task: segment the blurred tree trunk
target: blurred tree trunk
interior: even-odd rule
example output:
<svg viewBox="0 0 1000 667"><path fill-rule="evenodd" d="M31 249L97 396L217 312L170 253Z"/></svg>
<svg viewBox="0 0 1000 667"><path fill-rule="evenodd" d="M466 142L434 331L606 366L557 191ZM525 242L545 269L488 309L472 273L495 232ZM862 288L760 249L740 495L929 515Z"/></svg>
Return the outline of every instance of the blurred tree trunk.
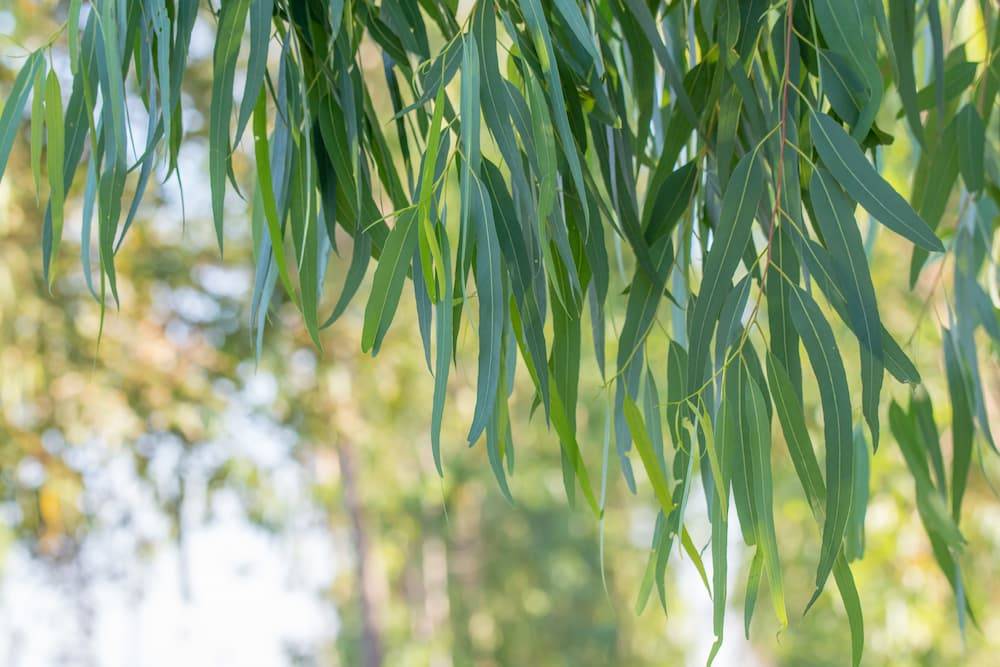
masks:
<svg viewBox="0 0 1000 667"><path fill-rule="evenodd" d="M383 650L378 618L376 586L371 567L369 538L359 492L356 474L353 445L349 439L342 437L338 449L338 456L342 476L346 508L351 520L351 532L354 551L361 621L363 663L364 667L381 667L383 660Z"/></svg>

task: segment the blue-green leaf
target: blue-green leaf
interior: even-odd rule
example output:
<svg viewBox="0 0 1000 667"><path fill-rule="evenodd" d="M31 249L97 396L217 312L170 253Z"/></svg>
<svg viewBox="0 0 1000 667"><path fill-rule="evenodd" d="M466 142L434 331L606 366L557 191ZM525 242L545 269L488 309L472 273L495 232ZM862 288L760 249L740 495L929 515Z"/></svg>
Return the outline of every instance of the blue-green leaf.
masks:
<svg viewBox="0 0 1000 667"><path fill-rule="evenodd" d="M986 143L984 126L981 117L972 104L966 104L956 117L959 164L966 187L970 192L978 192L982 190L984 185L984 155Z"/></svg>
<svg viewBox="0 0 1000 667"><path fill-rule="evenodd" d="M688 325L688 336L690 341L688 372L688 386L691 393L699 391L706 377L709 344L726 296L731 288L731 280L751 236L752 222L765 186L763 169L755 153L748 153L739 162L733 173L723 198L718 227L715 232L710 250L705 260L701 290L690 314Z"/></svg>
<svg viewBox="0 0 1000 667"><path fill-rule="evenodd" d="M417 241L417 218L415 210L411 209L401 214L390 232L382 251L374 274L371 293L365 311L362 339L362 351L377 353L388 326L394 316Z"/></svg>
<svg viewBox="0 0 1000 667"><path fill-rule="evenodd" d="M819 387L823 408L826 451L826 510L821 551L816 580L816 590L810 603L814 602L822 591L842 544L849 514L853 489L853 465L852 416L846 374L832 330L816 303L804 290L795 289L790 304L791 316L805 347Z"/></svg>
<svg viewBox="0 0 1000 667"><path fill-rule="evenodd" d="M479 354L476 405L468 440L473 443L485 427L494 410L499 380L501 355L501 341L498 333L503 330L505 309L499 248L492 208L485 187L476 175L472 175L472 215L476 238L476 257L475 276L479 306Z"/></svg>
<svg viewBox="0 0 1000 667"><path fill-rule="evenodd" d="M209 174L212 202L212 211L218 245L223 249L224 200L227 174L230 167L230 153L231 149L230 124L233 105L233 87L236 67L250 0L231 0L222 4L213 58L213 84L209 118Z"/></svg>
<svg viewBox="0 0 1000 667"><path fill-rule="evenodd" d="M45 86L45 122L47 138L46 145L46 160L50 191L50 199L52 230L52 242L46 267L52 267L57 256L62 236L64 215L64 204L66 192L64 180L65 133L61 89L56 72L49 70ZM55 273L49 268L48 281L51 286Z"/></svg>
<svg viewBox="0 0 1000 667"><path fill-rule="evenodd" d="M872 215L890 229L910 240L919 247L932 251L943 251L943 245L928 226L913 210L909 205L877 172L864 156L856 142L829 116L811 111L810 128L815 147L824 163L841 186Z"/></svg>
<svg viewBox="0 0 1000 667"><path fill-rule="evenodd" d="M823 235L831 256L835 279L843 291L849 316L862 348L863 373L862 377L864 414L871 430L873 442L877 448L879 433L878 408L883 378L883 356L881 326L875 294L860 233L854 218L853 206L825 170L816 168L810 182L810 194L818 225Z"/></svg>
<svg viewBox="0 0 1000 667"><path fill-rule="evenodd" d="M767 360L767 371L770 388L792 462L815 518L822 525L824 521L826 488L806 427L803 408L791 379L777 357L769 354ZM834 561L833 574L848 616L851 633L852 663L855 667L860 664L864 646L864 627L862 610L855 582L842 550Z"/></svg>
<svg viewBox="0 0 1000 667"><path fill-rule="evenodd" d="M253 0L249 12L250 34L249 56L246 69L247 73L238 115L237 126L233 146L238 144L254 110L257 99L265 80L269 46L272 14L274 7L274 0Z"/></svg>

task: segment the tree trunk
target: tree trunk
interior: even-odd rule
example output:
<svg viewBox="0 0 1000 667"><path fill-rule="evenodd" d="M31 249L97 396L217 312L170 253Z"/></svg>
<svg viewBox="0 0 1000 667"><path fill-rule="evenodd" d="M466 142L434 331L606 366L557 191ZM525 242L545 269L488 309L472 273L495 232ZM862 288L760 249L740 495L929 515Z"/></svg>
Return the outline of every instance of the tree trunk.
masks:
<svg viewBox="0 0 1000 667"><path fill-rule="evenodd" d="M371 568L369 540L357 483L353 447L349 440L342 439L337 449L343 482L345 503L351 522L351 533L355 554L355 574L357 579L361 622L363 663L364 667L381 667L383 660L383 651L377 612L377 599L376 586Z"/></svg>

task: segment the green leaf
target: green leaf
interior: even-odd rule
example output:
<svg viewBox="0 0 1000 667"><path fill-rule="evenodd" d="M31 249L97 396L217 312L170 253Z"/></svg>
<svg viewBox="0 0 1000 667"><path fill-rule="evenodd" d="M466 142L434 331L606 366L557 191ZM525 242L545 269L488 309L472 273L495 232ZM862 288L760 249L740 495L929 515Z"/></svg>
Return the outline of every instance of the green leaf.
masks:
<svg viewBox="0 0 1000 667"><path fill-rule="evenodd" d="M748 153L739 162L733 173L723 198L718 227L715 231L711 248L705 260L701 290L691 312L688 324L689 350L688 385L690 394L699 392L707 375L706 370L709 343L727 294L731 288L731 280L751 235L751 225L765 186L763 169L755 153Z"/></svg>
<svg viewBox="0 0 1000 667"><path fill-rule="evenodd" d="M916 106L919 111L926 111L934 108L940 95L941 103L949 102L963 93L970 87L975 79L978 66L973 62L961 61L950 65L944 73L945 77L945 84L942 89L937 82L917 92ZM946 116L939 106L937 118L941 119Z"/></svg>
<svg viewBox="0 0 1000 667"><path fill-rule="evenodd" d="M238 115L237 128L233 145L238 145L254 110L259 94L262 90L266 74L271 28L271 19L274 7L274 0L253 0L249 12L250 34L249 56L246 68L247 73Z"/></svg>
<svg viewBox="0 0 1000 667"><path fill-rule="evenodd" d="M816 0L813 4L816 22L830 47L852 64L857 74L864 83L867 94L859 107L853 126L852 136L859 141L864 139L872 125L881 103L883 83L877 64L877 51L874 27L873 0ZM823 84L825 90L828 82L824 77Z"/></svg>
<svg viewBox="0 0 1000 667"><path fill-rule="evenodd" d="M945 63L942 25L938 0L927 1L928 27L931 37L933 55L934 89L937 106L938 117L943 117L945 112L944 106L945 98Z"/></svg>
<svg viewBox="0 0 1000 667"><path fill-rule="evenodd" d="M34 81L37 69L44 66L44 59L41 51L35 51L26 60L18 74L4 104L3 110L0 116L0 180L3 176L9 155L27 98L31 90L30 83Z"/></svg>
<svg viewBox="0 0 1000 667"><path fill-rule="evenodd" d="M82 0L70 0L67 16L67 38L71 72L75 77L79 70L79 55L80 51L79 38L79 25Z"/></svg>
<svg viewBox="0 0 1000 667"><path fill-rule="evenodd" d="M764 568L767 575L774 611L782 627L787 626L788 622L785 606L782 574L779 559L773 512L773 494L770 423L761 388L749 377L745 387L743 410L749 438L750 482L757 521L757 537L758 551L762 552Z"/></svg>
<svg viewBox="0 0 1000 667"><path fill-rule="evenodd" d="M298 305L298 298L289 274L285 255L283 234L276 203L270 163L270 145L267 135L267 119L266 92L262 90L259 94L254 110L253 123L254 153L257 169L257 186L259 191L272 249L282 285L291 299Z"/></svg>
<svg viewBox="0 0 1000 667"><path fill-rule="evenodd" d="M775 406L792 462L815 518L822 527L824 521L826 489L817 459L810 440L806 426L802 404L787 372L776 356L769 354L767 358L768 379ZM833 574L848 616L851 633L852 653L852 663L855 667L860 664L864 646L864 626L861 606L854 580L842 550L833 565Z"/></svg>
<svg viewBox="0 0 1000 667"><path fill-rule="evenodd" d="M927 135L927 149L921 153L911 187L913 204L921 217L934 229L938 227L947 210L951 193L958 178L960 162L957 122L952 120L941 133L929 131ZM928 252L921 248L915 248L911 259L910 272L910 288L914 286L928 257Z"/></svg>
<svg viewBox="0 0 1000 667"><path fill-rule="evenodd" d="M802 243L806 262L813 278L829 303L845 323L853 327L853 321L847 310L846 301L840 287L835 281L831 258L825 248L812 241ZM882 344L884 355L885 368L899 381L910 384L918 384L922 379L913 363L899 346L887 329L882 326ZM861 336L858 331L854 331L856 336Z"/></svg>
<svg viewBox="0 0 1000 667"><path fill-rule="evenodd" d="M816 589L808 607L814 602L822 591L842 544L849 515L853 490L853 450L851 408L846 375L832 330L817 305L807 293L800 289L795 289L791 302L791 316L805 347L819 387L823 408L826 451L826 510L821 551L816 580Z"/></svg>
<svg viewBox="0 0 1000 667"><path fill-rule="evenodd" d="M624 428L623 404L626 393L634 399L637 395L641 368L643 367L643 354L646 338L651 330L662 295L662 289L646 276L645 272L637 268L628 297L625 318L619 338L617 361L619 379L616 390L615 404L616 436L620 451L627 451L629 431ZM656 280L661 284L665 283L673 259L674 249L670 236L664 236L650 249L657 272Z"/></svg>
<svg viewBox="0 0 1000 667"><path fill-rule="evenodd" d="M921 248L932 251L943 251L943 245L928 226L913 210L909 205L877 172L864 156L856 142L828 115L811 112L810 127L815 147L824 163L843 188L872 215L886 226L908 239Z"/></svg>
<svg viewBox="0 0 1000 667"><path fill-rule="evenodd" d="M930 541L934 557L956 596L959 624L962 628L966 614L975 622L970 603L965 594L965 587L956 553L962 549L964 540L959 530L948 513L942 498L933 488L925 459L921 456L916 428L911 414L907 414L894 400L889 409L890 427L903 455L914 481L917 509Z"/></svg>
<svg viewBox="0 0 1000 667"><path fill-rule="evenodd" d="M835 279L843 291L848 312L862 348L862 361L863 409L876 448L879 436L878 408L883 378L883 356L881 326L875 294L860 233L854 218L853 206L825 170L818 168L813 170L810 186L810 194L817 221L831 255Z"/></svg>
<svg viewBox="0 0 1000 667"><path fill-rule="evenodd" d="M658 239L669 234L674 230L684 211L688 209L694 195L699 173L696 163L692 161L674 170L659 183L655 190L651 190L647 197L643 218L644 236L646 244L651 247Z"/></svg>
<svg viewBox="0 0 1000 667"><path fill-rule="evenodd" d="M857 430L853 438L855 451L854 456L854 490L845 541L845 556L850 561L858 560L863 557L865 545L865 520L868 502L868 494L870 471L870 453L866 442L861 431Z"/></svg>
<svg viewBox="0 0 1000 667"><path fill-rule="evenodd" d="M472 196L472 179L479 173L481 161L480 142L480 71L477 42L474 34L470 33L464 41L462 63L461 114L461 146L464 157L460 176L462 223L462 228L467 235L471 231Z"/></svg>
<svg viewBox="0 0 1000 667"><path fill-rule="evenodd" d="M46 143L47 149L46 160L50 191L50 199L52 227L52 243L50 255L51 259L45 264L50 267L54 265L54 261L57 256L62 236L64 215L64 204L66 192L64 181L65 138L61 88L56 73L50 70L47 77L45 87L45 123L47 132ZM54 271L50 270L47 275L50 287L54 278Z"/></svg>
<svg viewBox="0 0 1000 667"><path fill-rule="evenodd" d="M431 434L432 454L439 475L444 476L441 463L440 444L441 426L447 390L448 376L453 355L452 346L452 303L453 297L451 257L446 234L442 236L442 248L445 274L443 298L435 306L435 322L436 354L434 370L434 387L431 422Z"/></svg>
<svg viewBox="0 0 1000 667"><path fill-rule="evenodd" d="M484 186L477 176L472 175L472 216L477 243L475 273L479 307L479 354L476 404L468 439L470 443L475 441L486 426L495 408L501 363L501 342L498 334L503 330L505 306L500 252L492 208Z"/></svg>
<svg viewBox="0 0 1000 667"><path fill-rule="evenodd" d="M418 191L417 214L419 222L419 245L421 256L421 264L430 300L436 302L441 291L440 280L443 273L443 261L440 248L431 220L431 210L434 193L437 188L435 175L441 143L441 127L444 110L447 100L443 85L437 92Z"/></svg>
<svg viewBox="0 0 1000 667"><path fill-rule="evenodd" d="M952 516L957 525L961 515L961 509L971 465L973 449L973 402L968 374L961 361L962 356L957 347L956 336L946 328L943 333L944 361L948 388L952 410L952 425L951 434L953 451L951 477L952 484L951 493Z"/></svg>
<svg viewBox="0 0 1000 667"><path fill-rule="evenodd" d="M657 29L657 22L652 15L647 4L641 0L625 0L625 3L642 30L643 35L652 47L657 59L667 75L673 94L676 98L682 113L693 128L698 128L699 120L691 101L684 87L680 71L669 51L666 47Z"/></svg>
<svg viewBox="0 0 1000 667"><path fill-rule="evenodd" d="M674 508L673 500L662 468L657 458L644 421L639 409L632 398L626 395L624 401L624 412L628 425L648 478L664 515L669 515Z"/></svg>
<svg viewBox="0 0 1000 667"><path fill-rule="evenodd" d="M815 515L820 516L825 513L825 485L812 446L805 420L803 408L786 370L773 354L768 354L766 359L768 380L775 408L794 468L806 493L807 499Z"/></svg>
<svg viewBox="0 0 1000 667"><path fill-rule="evenodd" d="M832 109L851 127L858 127L861 114L871 96L867 87L859 74L848 59L836 51L819 50L819 69L824 88L824 92L828 98Z"/></svg>
<svg viewBox="0 0 1000 667"><path fill-rule="evenodd" d="M721 498L712 502L712 496L707 495L711 525L711 549L713 569L713 631L716 638L710 651L708 661L710 665L720 649L724 636L725 619L727 610L728 568L728 519L726 511L729 503L731 449L733 445L736 406L724 390L716 417L715 429L718 454L722 465Z"/></svg>
<svg viewBox="0 0 1000 667"><path fill-rule="evenodd" d="M563 154L569 167L576 192L583 194L587 191L584 185L583 173L575 140L570 129L558 64L545 17L539 0L519 0L522 11L549 87L549 99L552 106L554 120L563 149ZM589 218L589 208L583 207L585 218Z"/></svg>
<svg viewBox="0 0 1000 667"><path fill-rule="evenodd" d="M39 197L41 190L41 170L45 115L46 83L46 69L44 66L36 70L32 98L30 137L30 163L35 192L36 202Z"/></svg>
<svg viewBox="0 0 1000 667"><path fill-rule="evenodd" d="M907 120L918 142L923 143L923 126L921 122L917 100L916 83L913 59L914 55L915 3L908 0L889 0L889 17L895 60L898 70L898 78L896 85Z"/></svg>
<svg viewBox="0 0 1000 667"><path fill-rule="evenodd" d="M581 11L577 3L572 0L554 0L553 4L568 27L590 57L597 77L602 79L604 75L603 61L593 37Z"/></svg>
<svg viewBox="0 0 1000 667"><path fill-rule="evenodd" d="M956 116L959 163L963 179L967 189L971 192L980 192L984 186L984 155L986 143L984 126L981 117L972 104L966 104Z"/></svg>
<svg viewBox="0 0 1000 667"><path fill-rule="evenodd" d="M173 123L171 118L174 106L173 92L171 84L172 77L170 51L172 29L165 0L153 0L149 6L150 17L156 39L156 66L158 85L158 92L161 102L159 124L163 129L165 142L169 147L172 139L171 135ZM255 100L250 100L251 111Z"/></svg>
<svg viewBox="0 0 1000 667"><path fill-rule="evenodd" d="M749 639L751 622L755 610L759 589L760 582L762 578L764 566L763 548L759 546L755 549L748 573L747 584L744 603L744 634L746 639Z"/></svg>
<svg viewBox="0 0 1000 667"><path fill-rule="evenodd" d="M395 312L417 241L417 214L411 209L402 213L398 218L387 239L374 274L371 293L365 311L362 339L362 351L376 354Z"/></svg>
<svg viewBox="0 0 1000 667"><path fill-rule="evenodd" d="M909 410L913 417L916 426L915 433L920 436L921 443L926 451L933 471L937 481L937 486L943 497L946 493L947 483L942 452L940 446L940 438L933 414L933 408L930 397L925 388L916 386L911 393Z"/></svg>
<svg viewBox="0 0 1000 667"><path fill-rule="evenodd" d="M127 135L125 101L122 54L119 48L122 37L119 33L120 26L126 17L119 16L116 3L107 2L102 5L99 17L99 36L103 46L98 55L98 70L102 100L101 104L105 169L99 176L98 207L98 234L101 265L113 298L118 300L114 255L115 238L118 227L127 168L126 159Z"/></svg>
<svg viewBox="0 0 1000 667"><path fill-rule="evenodd" d="M213 80L209 119L209 171L213 217L218 245L221 252L223 245L224 201L226 185L226 175L230 167L231 138L230 133L231 114L233 106L233 87L236 67L250 0L232 0L222 3L213 57Z"/></svg>

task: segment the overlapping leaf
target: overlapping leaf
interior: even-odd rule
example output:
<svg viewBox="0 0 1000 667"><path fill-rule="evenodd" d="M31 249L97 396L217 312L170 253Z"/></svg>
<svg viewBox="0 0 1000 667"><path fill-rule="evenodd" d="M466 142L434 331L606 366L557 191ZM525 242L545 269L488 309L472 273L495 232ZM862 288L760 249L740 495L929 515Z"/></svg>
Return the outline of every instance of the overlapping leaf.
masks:
<svg viewBox="0 0 1000 667"><path fill-rule="evenodd" d="M953 448L942 452L928 393L917 387L908 412L894 404L889 423L916 483L917 505L937 560L959 599L961 619L970 612L957 556L962 543L958 527L978 435L993 444L982 374L979 332L997 341L1000 331L987 274L995 276L996 165L997 15L983 3L962 20L976 23L976 46L951 43L958 15L933 2L813 2L504 0L471 4L448 1L173 1L69 0L66 30L24 59L0 113L0 178L26 118L27 162L46 209L40 225L43 272L51 282L73 193L82 194L80 252L86 286L98 299L117 298L115 257L140 215L149 184L175 175L185 135L189 51L198 18L216 27L207 138L211 217L220 247L227 233L226 182L240 188L247 173L255 272L249 308L258 351L270 310L282 290L298 309L313 340L365 296L361 349L377 353L411 282L423 351L435 377L429 420L433 455L440 472L448 381L468 329L474 339L476 399L468 439L485 436L485 457L506 494L515 444L508 405L520 354L545 418L558 438L566 491L600 513L587 468L594 451L578 432L578 410L585 409L584 319L589 317L596 364L614 406L614 433L626 481L632 486L632 441L661 511L640 602L656 587L666 607L665 573L675 542L699 566L701 556L683 521L699 474L711 523L714 656L725 633L729 504L732 495L748 542L756 546L743 614L750 619L765 580L780 620L784 621L780 545L773 510L770 420L775 412L807 498L823 528L816 595L832 572L847 610L855 665L863 647L861 607L847 560L861 554L869 458L879 441L879 408L884 372L913 386L937 367L916 364L880 321L886 297L875 290L868 258L897 262L896 253L873 254L854 217L855 201L879 222L915 245L909 276L914 285L949 242L953 256L951 324L942 337ZM880 112L896 97L914 143L915 166L907 201L880 172L883 144L906 140L906 127ZM821 473L806 425L799 340L810 362L822 405L826 471ZM835 332L850 331L860 344L860 377L848 376ZM62 70L46 64L66 48L73 84L64 107ZM873 450L853 423L851 396L858 394ZM604 375L609 331L618 338L615 374ZM327 262L349 262L345 272L327 271Z"/></svg>

